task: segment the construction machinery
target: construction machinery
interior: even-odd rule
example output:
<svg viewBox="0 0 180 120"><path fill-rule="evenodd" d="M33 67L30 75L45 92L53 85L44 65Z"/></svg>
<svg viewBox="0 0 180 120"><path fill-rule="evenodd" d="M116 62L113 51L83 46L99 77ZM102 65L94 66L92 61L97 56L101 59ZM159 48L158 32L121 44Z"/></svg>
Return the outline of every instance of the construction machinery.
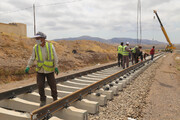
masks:
<svg viewBox="0 0 180 120"><path fill-rule="evenodd" d="M169 46L168 44L165 50L166 51L172 52L175 48L176 49L172 43L171 42L166 32L165 28L164 28L162 23L158 15L156 10L154 10L154 12L160 24L161 28L162 31L166 39L169 44Z"/></svg>

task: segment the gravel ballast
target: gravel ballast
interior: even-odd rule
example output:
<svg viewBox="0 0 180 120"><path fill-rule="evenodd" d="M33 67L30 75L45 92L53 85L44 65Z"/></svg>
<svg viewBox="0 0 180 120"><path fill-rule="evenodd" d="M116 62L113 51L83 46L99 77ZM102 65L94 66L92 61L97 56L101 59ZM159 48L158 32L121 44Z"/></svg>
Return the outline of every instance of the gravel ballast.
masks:
<svg viewBox="0 0 180 120"><path fill-rule="evenodd" d="M159 67L160 63L161 62L155 62L149 67L141 74L129 85L121 92L120 91L118 96L114 96L114 98L112 101L108 101L107 106L103 107L100 107L99 112L98 114L94 115L89 115L89 119L92 120L126 120L131 118L136 119L142 119L142 111L143 109L146 105L146 98L150 89L151 86L156 72L155 72L158 67ZM157 61L159 61L162 59L160 58L161 59Z"/></svg>

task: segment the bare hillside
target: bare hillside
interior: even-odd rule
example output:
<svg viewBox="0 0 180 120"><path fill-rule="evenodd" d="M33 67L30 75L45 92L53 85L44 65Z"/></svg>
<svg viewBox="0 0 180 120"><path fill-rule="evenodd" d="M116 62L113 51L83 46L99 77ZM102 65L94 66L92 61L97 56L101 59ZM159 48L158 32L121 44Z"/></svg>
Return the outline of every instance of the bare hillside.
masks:
<svg viewBox="0 0 180 120"><path fill-rule="evenodd" d="M116 54L117 49L115 46L93 41L84 40L68 41L67 41L62 40L57 42L53 41L48 41L53 43L55 47L59 60L59 68L60 72L69 71L67 70L77 69L99 63L104 63L116 60ZM24 77L28 77L24 74L24 70L27 64L28 60L31 55L33 46L35 45L35 40L28 38L24 38L17 36L13 36L5 34L0 33L0 83L6 83L11 81L15 81L24 79ZM27 76L30 77L34 75L35 71L35 64L30 70L30 75Z"/></svg>

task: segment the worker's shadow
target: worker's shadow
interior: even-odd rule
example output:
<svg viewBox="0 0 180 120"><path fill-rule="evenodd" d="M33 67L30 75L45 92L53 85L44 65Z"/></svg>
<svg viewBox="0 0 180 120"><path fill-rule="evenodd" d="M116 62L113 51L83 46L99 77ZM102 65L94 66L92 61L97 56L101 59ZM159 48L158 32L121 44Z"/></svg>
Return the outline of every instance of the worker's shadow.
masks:
<svg viewBox="0 0 180 120"><path fill-rule="evenodd" d="M158 83L162 86L170 88L172 88L174 87L163 83L162 83L158 81Z"/></svg>

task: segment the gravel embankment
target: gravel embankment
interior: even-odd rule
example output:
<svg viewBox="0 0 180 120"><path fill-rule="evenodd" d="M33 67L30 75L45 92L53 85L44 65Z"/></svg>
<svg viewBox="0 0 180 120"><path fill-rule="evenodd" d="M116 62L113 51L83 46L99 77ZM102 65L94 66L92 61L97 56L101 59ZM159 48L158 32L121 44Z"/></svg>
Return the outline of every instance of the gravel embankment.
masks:
<svg viewBox="0 0 180 120"><path fill-rule="evenodd" d="M146 96L147 96L154 77L156 72L154 71L157 69L161 62L159 62L163 59L161 57L159 60L155 62L141 74L129 85L128 84L127 88L123 89L123 92L119 92L119 95L114 97L115 98L111 101L108 101L107 106L105 107L100 107L99 113L95 115L89 115L89 119L92 120L125 120L129 119L127 118L142 119L142 111L143 109L146 105Z"/></svg>

